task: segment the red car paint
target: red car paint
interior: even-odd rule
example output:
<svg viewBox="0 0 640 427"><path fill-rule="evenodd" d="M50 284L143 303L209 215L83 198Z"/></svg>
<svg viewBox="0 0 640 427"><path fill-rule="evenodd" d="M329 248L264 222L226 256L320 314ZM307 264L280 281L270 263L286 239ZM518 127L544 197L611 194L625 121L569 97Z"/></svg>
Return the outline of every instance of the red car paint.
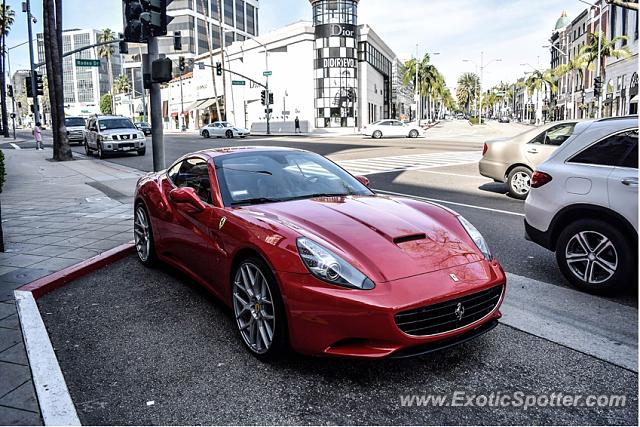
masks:
<svg viewBox="0 0 640 427"><path fill-rule="evenodd" d="M505 283L505 274L497 261L485 259L451 210L438 205L406 198L379 196L359 196L320 198L240 207L224 207L218 187L213 158L242 150L274 150L274 148L247 147L204 151L187 155L180 159L199 157L208 162L214 204L199 212L190 212L172 202L169 193L175 189L165 171L147 175L138 182L135 198L136 203L144 203L149 213L154 234L155 246L159 259L184 271L212 292L227 305L232 306L231 288L234 264L248 254L260 255L272 269L284 301L289 330L289 339L294 350L307 354L378 358L391 355L398 350L455 337L501 317L499 309L504 293L493 311L481 319L458 329L428 336L413 336L400 331L394 320L395 314L476 293ZM326 283L309 273L298 253L295 240L300 236L308 237L336 253L370 278L377 286L372 290L353 290Z"/></svg>

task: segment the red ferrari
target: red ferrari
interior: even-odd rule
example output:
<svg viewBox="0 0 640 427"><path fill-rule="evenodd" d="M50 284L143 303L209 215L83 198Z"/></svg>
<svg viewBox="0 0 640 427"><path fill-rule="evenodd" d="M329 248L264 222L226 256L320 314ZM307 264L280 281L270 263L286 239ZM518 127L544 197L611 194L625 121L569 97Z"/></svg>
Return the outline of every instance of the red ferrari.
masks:
<svg viewBox="0 0 640 427"><path fill-rule="evenodd" d="M274 358L289 347L304 354L369 358L406 357L445 348L476 337L494 328L501 316L499 309L505 294L505 275L480 233L464 218L442 206L410 199L377 195L369 189L366 177L356 178L322 156L305 151L282 148L246 147L208 150L186 155L166 170L142 177L136 188L134 230L136 251L141 262L148 266L159 260L186 272L233 309L239 334L249 351L260 358Z"/></svg>

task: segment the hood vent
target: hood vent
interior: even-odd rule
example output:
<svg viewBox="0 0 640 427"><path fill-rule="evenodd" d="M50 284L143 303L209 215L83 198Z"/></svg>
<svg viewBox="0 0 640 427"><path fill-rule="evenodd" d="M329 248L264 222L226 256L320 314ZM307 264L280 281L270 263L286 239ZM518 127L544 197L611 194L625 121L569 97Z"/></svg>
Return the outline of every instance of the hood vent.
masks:
<svg viewBox="0 0 640 427"><path fill-rule="evenodd" d="M397 245L411 241L422 240L426 239L426 234L422 233L420 234L416 234L398 237L393 239L393 242Z"/></svg>

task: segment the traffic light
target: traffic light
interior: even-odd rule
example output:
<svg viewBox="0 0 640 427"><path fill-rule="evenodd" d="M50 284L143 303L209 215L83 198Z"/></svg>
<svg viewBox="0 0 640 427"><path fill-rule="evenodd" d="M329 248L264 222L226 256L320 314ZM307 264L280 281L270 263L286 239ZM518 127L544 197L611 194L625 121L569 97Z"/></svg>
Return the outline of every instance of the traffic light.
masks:
<svg viewBox="0 0 640 427"><path fill-rule="evenodd" d="M182 72L184 72L186 68L185 59L185 57L184 56L180 56L179 59L179 70Z"/></svg>
<svg viewBox="0 0 640 427"><path fill-rule="evenodd" d="M271 91L269 94L269 100L268 105L273 105L274 103L274 95Z"/></svg>
<svg viewBox="0 0 640 427"><path fill-rule="evenodd" d="M13 89L12 85L8 85L7 88L7 97L12 98L14 97Z"/></svg>
<svg viewBox="0 0 640 427"><path fill-rule="evenodd" d="M35 72L36 80L36 93L39 97L40 96L44 95L44 88L43 75L39 73Z"/></svg>
<svg viewBox="0 0 640 427"><path fill-rule="evenodd" d="M181 51L182 49L182 43L181 32L179 31L174 31L174 50L177 51Z"/></svg>
<svg viewBox="0 0 640 427"><path fill-rule="evenodd" d="M119 53L122 54L128 54L128 46L127 42L123 40L124 38L124 34L119 32L118 37L120 39L119 46Z"/></svg>
<svg viewBox="0 0 640 427"><path fill-rule="evenodd" d="M152 37L162 36L167 34L167 26L173 18L166 15L167 6L172 0L123 0L124 34L125 41L132 42L146 42Z"/></svg>
<svg viewBox="0 0 640 427"><path fill-rule="evenodd" d="M599 98L602 92L602 78L600 77L595 77L594 80L594 96Z"/></svg>
<svg viewBox="0 0 640 427"><path fill-rule="evenodd" d="M32 84L32 78L29 76L28 75L25 79L25 83L27 95L28 98L32 98L33 97Z"/></svg>
<svg viewBox="0 0 640 427"><path fill-rule="evenodd" d="M262 105L266 105L266 90L262 90L261 95L261 103Z"/></svg>
<svg viewBox="0 0 640 427"><path fill-rule="evenodd" d="M216 65L216 75L218 76L222 76L222 64L219 62L217 62Z"/></svg>

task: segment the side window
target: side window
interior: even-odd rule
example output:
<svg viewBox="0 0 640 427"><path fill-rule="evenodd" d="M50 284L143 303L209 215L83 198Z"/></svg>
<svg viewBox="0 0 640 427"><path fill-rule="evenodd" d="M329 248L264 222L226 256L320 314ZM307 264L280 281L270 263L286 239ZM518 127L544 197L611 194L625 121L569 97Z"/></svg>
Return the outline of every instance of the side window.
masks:
<svg viewBox="0 0 640 427"><path fill-rule="evenodd" d="M574 123L568 123L553 128L548 131L546 137L545 144L556 146L562 145L572 134L576 124Z"/></svg>
<svg viewBox="0 0 640 427"><path fill-rule="evenodd" d="M637 154L638 130L631 130L612 135L602 140L579 153L569 160L570 163L577 163L610 166L622 166L624 162L628 161L633 162L633 159L628 160L628 154L635 148ZM634 162L637 168L637 155Z"/></svg>
<svg viewBox="0 0 640 427"><path fill-rule="evenodd" d="M638 130L635 130L628 132L626 137L631 140L631 149L627 154L625 158L621 163L620 166L625 167L638 169Z"/></svg>
<svg viewBox="0 0 640 427"><path fill-rule="evenodd" d="M547 131L545 131L538 135L529 142L529 144L544 144L545 137L547 133Z"/></svg>
<svg viewBox="0 0 640 427"><path fill-rule="evenodd" d="M399 127L403 126L403 123L399 121L394 121L392 122L393 126L399 126Z"/></svg>
<svg viewBox="0 0 640 427"><path fill-rule="evenodd" d="M390 126L391 124L392 123L388 121L384 121L379 124L381 126Z"/></svg>
<svg viewBox="0 0 640 427"><path fill-rule="evenodd" d="M194 189L202 201L209 204L212 204L211 186L209 176L208 164L205 160L198 158L189 158L182 162L177 178L174 182L177 187L190 187Z"/></svg>
<svg viewBox="0 0 640 427"><path fill-rule="evenodd" d="M178 162L169 169L167 174L170 179L174 185L177 185L176 180L178 176L182 162Z"/></svg>

